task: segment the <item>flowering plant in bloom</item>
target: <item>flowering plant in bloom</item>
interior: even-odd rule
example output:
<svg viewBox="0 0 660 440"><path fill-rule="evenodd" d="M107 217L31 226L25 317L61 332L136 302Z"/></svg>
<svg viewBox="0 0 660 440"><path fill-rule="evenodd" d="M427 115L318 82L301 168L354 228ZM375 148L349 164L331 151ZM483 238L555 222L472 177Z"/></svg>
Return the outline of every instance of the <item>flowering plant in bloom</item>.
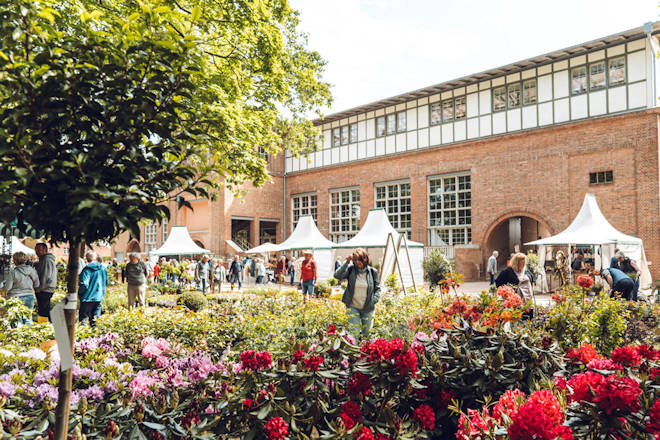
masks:
<svg viewBox="0 0 660 440"><path fill-rule="evenodd" d="M578 275L577 281L576 279L578 285L582 288L586 290L590 289L593 286L594 282L592 277L591 279L591 276L584 274L579 276Z"/></svg>

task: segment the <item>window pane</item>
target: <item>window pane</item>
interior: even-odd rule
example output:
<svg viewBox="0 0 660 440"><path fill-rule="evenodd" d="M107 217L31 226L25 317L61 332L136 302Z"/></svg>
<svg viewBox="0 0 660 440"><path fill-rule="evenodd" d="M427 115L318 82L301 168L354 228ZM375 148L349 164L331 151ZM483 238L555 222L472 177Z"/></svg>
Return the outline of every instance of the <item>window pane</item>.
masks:
<svg viewBox="0 0 660 440"><path fill-rule="evenodd" d="M401 132L406 131L406 112L401 112L397 113L397 132Z"/></svg>
<svg viewBox="0 0 660 440"><path fill-rule="evenodd" d="M609 86L625 83L625 59L622 57L618 58L609 60Z"/></svg>
<svg viewBox="0 0 660 440"><path fill-rule="evenodd" d="M398 185L389 185L388 188L388 197L390 198L394 198L398 197Z"/></svg>
<svg viewBox="0 0 660 440"><path fill-rule="evenodd" d="M506 105L506 91L505 87L499 87L493 89L493 111L497 111L505 109Z"/></svg>
<svg viewBox="0 0 660 440"><path fill-rule="evenodd" d="M357 142L358 140L358 128L357 124L353 124L351 125L350 126L350 142Z"/></svg>
<svg viewBox="0 0 660 440"><path fill-rule="evenodd" d="M464 244L465 242L465 233L464 229L460 228L462 229L456 229L452 231L452 243L455 244Z"/></svg>
<svg viewBox="0 0 660 440"><path fill-rule="evenodd" d="M526 105L535 103L537 100L537 95L536 80L530 80L523 83L523 104Z"/></svg>
<svg viewBox="0 0 660 440"><path fill-rule="evenodd" d="M521 102L521 87L520 83L515 83L517 84L512 84L508 85L508 107L511 108L519 107Z"/></svg>
<svg viewBox="0 0 660 440"><path fill-rule="evenodd" d="M613 182L613 171L610 170L605 172L605 181L609 183Z"/></svg>
<svg viewBox="0 0 660 440"><path fill-rule="evenodd" d="M340 128L336 128L332 130L334 131L333 132L332 145L335 146L339 146L340 144Z"/></svg>
<svg viewBox="0 0 660 440"><path fill-rule="evenodd" d="M445 122L452 121L454 116L453 111L454 111L453 106L453 100L446 100L442 102L442 118L443 122Z"/></svg>
<svg viewBox="0 0 660 440"><path fill-rule="evenodd" d="M386 132L388 135L394 133L396 128L396 115L394 114L389 114L391 115L387 115L387 123Z"/></svg>
<svg viewBox="0 0 660 440"><path fill-rule="evenodd" d="M410 184L408 183L403 183L405 184L401 184L401 196L410 196Z"/></svg>
<svg viewBox="0 0 660 440"><path fill-rule="evenodd" d="M381 116L376 119L377 126L376 129L376 135L380 137L385 135L386 127L385 117Z"/></svg>
<svg viewBox="0 0 660 440"><path fill-rule="evenodd" d="M596 184L597 182L597 173L590 173L590 184Z"/></svg>
<svg viewBox="0 0 660 440"><path fill-rule="evenodd" d="M466 114L466 98L464 95L463 97L457 98L455 101L455 119L460 119L465 118Z"/></svg>
<svg viewBox="0 0 660 440"><path fill-rule="evenodd" d="M444 189L443 187L444 192L451 192L456 191L456 188L455 183L456 179L453 177L449 178L445 178L444 181Z"/></svg>
<svg viewBox="0 0 660 440"><path fill-rule="evenodd" d="M572 70L571 73L571 92L574 94L578 94L586 91L587 84L587 80L586 67L580 67Z"/></svg>
<svg viewBox="0 0 660 440"><path fill-rule="evenodd" d="M590 89L593 90L604 88L606 84L605 69L605 61L600 62L596 63L590 65Z"/></svg>
<svg viewBox="0 0 660 440"><path fill-rule="evenodd" d="M448 209L457 207L456 206L456 194L452 193L445 193L443 197L443 209Z"/></svg>
<svg viewBox="0 0 660 440"><path fill-rule="evenodd" d="M376 190L376 199L385 199L386 189L385 187L377 187Z"/></svg>
<svg viewBox="0 0 660 440"><path fill-rule="evenodd" d="M433 125L439 124L441 121L441 104L439 103L435 103L430 105L430 124Z"/></svg>
<svg viewBox="0 0 660 440"><path fill-rule="evenodd" d="M341 144L343 145L348 144L348 126L345 126L341 127Z"/></svg>

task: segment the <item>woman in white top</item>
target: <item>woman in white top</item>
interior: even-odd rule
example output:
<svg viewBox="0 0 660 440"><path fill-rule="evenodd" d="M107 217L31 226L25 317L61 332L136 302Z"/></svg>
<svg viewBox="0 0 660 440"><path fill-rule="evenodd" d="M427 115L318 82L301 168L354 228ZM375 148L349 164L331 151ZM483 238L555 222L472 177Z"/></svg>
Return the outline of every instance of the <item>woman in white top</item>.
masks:
<svg viewBox="0 0 660 440"><path fill-rule="evenodd" d="M10 298L13 297L20 299L31 311L34 309L35 299L35 291L40 285L38 275L34 267L26 265L28 259L26 254L22 252L16 252L13 256L13 261L15 265L10 271L5 287ZM22 324L29 324L33 321L30 319L23 319Z"/></svg>

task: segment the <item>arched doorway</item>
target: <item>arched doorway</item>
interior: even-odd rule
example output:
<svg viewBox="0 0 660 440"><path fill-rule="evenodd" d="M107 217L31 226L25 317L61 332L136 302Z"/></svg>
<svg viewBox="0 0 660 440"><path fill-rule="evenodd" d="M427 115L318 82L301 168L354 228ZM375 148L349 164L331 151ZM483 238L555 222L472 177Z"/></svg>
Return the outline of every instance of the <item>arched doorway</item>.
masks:
<svg viewBox="0 0 660 440"><path fill-rule="evenodd" d="M193 240L196 245L204 249L205 249L205 247L203 243L199 240Z"/></svg>
<svg viewBox="0 0 660 440"><path fill-rule="evenodd" d="M506 262L511 254L517 251L525 253L535 248L535 246L529 246L524 243L551 236L552 231L548 223L541 217L529 212L518 212L504 215L491 224L485 235L484 257L488 258L496 249L499 253L498 260L498 267L505 267Z"/></svg>
<svg viewBox="0 0 660 440"><path fill-rule="evenodd" d="M138 240L134 238L128 242L127 247L127 253L141 253L141 248Z"/></svg>

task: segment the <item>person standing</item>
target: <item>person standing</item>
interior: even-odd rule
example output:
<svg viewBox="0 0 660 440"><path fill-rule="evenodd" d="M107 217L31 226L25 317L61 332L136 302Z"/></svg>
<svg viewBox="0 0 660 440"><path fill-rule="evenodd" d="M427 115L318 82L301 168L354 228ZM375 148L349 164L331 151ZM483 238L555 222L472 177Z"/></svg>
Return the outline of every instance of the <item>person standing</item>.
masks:
<svg viewBox="0 0 660 440"><path fill-rule="evenodd" d="M26 265L28 258L26 254L22 252L17 252L12 256L15 267L11 268L6 282L5 287L10 298L17 298L21 300L26 307L30 309L30 319L22 318L22 324L32 324L32 313L35 303L35 290L39 288L40 282L37 272L34 267Z"/></svg>
<svg viewBox="0 0 660 440"><path fill-rule="evenodd" d="M217 286L218 293L222 293L222 284L226 277L226 270L223 262L219 259L215 259L214 262L213 268L211 272L213 277L213 281L212 292L215 292Z"/></svg>
<svg viewBox="0 0 660 440"><path fill-rule="evenodd" d="M641 275L641 271L639 267L636 262L628 257L621 251L617 251L614 257L616 257L618 263L616 267L626 274L636 273L637 275L634 281L634 288L631 294L631 298L633 301L637 301L640 279Z"/></svg>
<svg viewBox="0 0 660 440"><path fill-rule="evenodd" d="M495 250L489 258L487 264L487 271L489 275L490 279L490 285L493 285L495 281L495 276L497 272L497 258L499 254L497 250Z"/></svg>
<svg viewBox="0 0 660 440"><path fill-rule="evenodd" d="M510 265L499 274L495 280L495 284L498 288L503 285L512 285L517 291L524 301L530 301L533 297L533 292L534 278L532 273L526 266L527 257L522 253L515 253L511 259Z"/></svg>
<svg viewBox="0 0 660 440"><path fill-rule="evenodd" d="M95 261L96 255L94 251L88 251L85 256L88 263L81 273L78 294L80 302L79 317L80 324L82 324L89 320L90 326L95 327L96 323L96 318L100 316L101 304L105 296L108 279L107 271L103 265L99 262Z"/></svg>
<svg viewBox="0 0 660 440"><path fill-rule="evenodd" d="M261 259L257 257L256 262L255 272L256 274L256 285L260 285L264 284L264 280L266 273L265 267Z"/></svg>
<svg viewBox="0 0 660 440"><path fill-rule="evenodd" d="M156 261L154 265L153 270L154 281L158 282L161 269L159 262L160 261Z"/></svg>
<svg viewBox="0 0 660 440"><path fill-rule="evenodd" d="M289 263L288 270L287 268L290 280L290 285L293 286L294 284L295 274L296 270L295 266L296 262L296 258L294 257L293 256Z"/></svg>
<svg viewBox="0 0 660 440"><path fill-rule="evenodd" d="M611 297L616 292L620 293L622 298L628 300L632 299L632 296L635 284L631 278L626 273L619 269L615 268L609 268L602 271L602 276L608 283L611 288Z"/></svg>
<svg viewBox="0 0 660 440"><path fill-rule="evenodd" d="M57 284L57 270L55 256L49 252L48 247L45 243L37 243L34 249L39 259L36 265L36 270L39 280L39 284L36 295L37 301L37 309L38 317L50 319L50 305L51 299L55 291Z"/></svg>
<svg viewBox="0 0 660 440"><path fill-rule="evenodd" d="M276 277L279 283L284 283L286 274L287 273L286 258L283 254L279 259L276 268Z"/></svg>
<svg viewBox="0 0 660 440"><path fill-rule="evenodd" d="M346 305L349 316L349 323L356 339L359 335L362 339L367 339L369 332L373 326L375 305L380 299L381 292L377 270L371 266L370 258L365 249L357 248L352 255L348 256L340 268L335 271L334 276L337 280L347 279L347 285L341 301Z"/></svg>
<svg viewBox="0 0 660 440"><path fill-rule="evenodd" d="M235 284L238 284L239 289L242 288L242 273L243 267L240 260L238 255L235 255L229 270L231 279L231 289L233 290Z"/></svg>
<svg viewBox="0 0 660 440"><path fill-rule="evenodd" d="M196 266L195 274L195 278L201 292L205 295L207 294L207 288L209 284L209 273L208 256L204 255L201 260Z"/></svg>
<svg viewBox="0 0 660 440"><path fill-rule="evenodd" d="M129 261L126 265L125 269L126 273L127 290L128 298L128 306L129 310L135 306L137 301L137 306L144 306L146 302L146 289L148 270L144 262L140 260L138 255L132 252L129 256Z"/></svg>
<svg viewBox="0 0 660 440"><path fill-rule="evenodd" d="M303 253L303 260L301 264L301 279L302 291L305 302L309 297L314 295L314 286L317 279L317 266L311 250L305 250Z"/></svg>

